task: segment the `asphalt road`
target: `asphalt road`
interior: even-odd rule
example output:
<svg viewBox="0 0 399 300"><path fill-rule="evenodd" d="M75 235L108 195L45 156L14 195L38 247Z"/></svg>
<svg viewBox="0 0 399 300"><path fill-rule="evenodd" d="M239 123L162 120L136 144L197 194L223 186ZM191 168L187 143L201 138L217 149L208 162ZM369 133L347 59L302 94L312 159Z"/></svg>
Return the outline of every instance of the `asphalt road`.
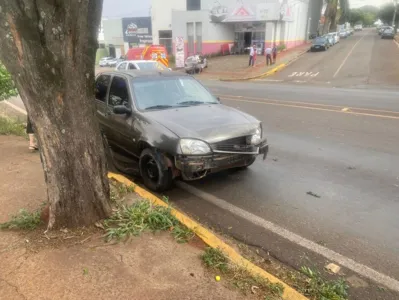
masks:
<svg viewBox="0 0 399 300"><path fill-rule="evenodd" d="M284 81L269 83L225 83L214 81L203 82L209 89L220 96L224 104L238 108L261 119L272 149L266 162L260 160L247 171L220 173L190 184L204 192L224 200L244 210L311 240L378 271L399 280L399 143L399 94L396 90L399 82L399 49L392 40L381 40L374 31L367 30L350 37L326 52L308 53L270 80ZM189 212L222 228L229 225L222 220L230 217L226 212L208 212L214 208L202 204L200 199L176 188L170 195L172 200ZM273 248L271 241L261 237L261 232L256 239L249 224L247 230L238 224L241 235L245 235L247 243L262 243L281 260L288 261L281 246ZM292 76L294 72L319 73L315 76ZM321 197L310 196L309 191Z"/></svg>
<svg viewBox="0 0 399 300"><path fill-rule="evenodd" d="M221 97L223 104L238 108L255 116L263 122L264 132L270 143L270 152L266 161L258 160L249 170L225 172L189 184L205 193L222 199L235 206L332 250L393 278L399 280L399 99L399 48L393 41L380 39L374 31L366 30L357 33L325 52L306 54L283 71L270 78L273 82L254 82L234 83L211 81L203 82L210 90ZM286 241L276 242L279 238L260 228L252 226L250 220L238 219L229 213L178 187L167 194L174 203L190 214L219 229L240 237L250 244L260 245L282 262L302 264L297 258L306 252ZM367 294L352 299L398 299L395 295L371 296ZM23 107L22 103L15 100L13 104Z"/></svg>
<svg viewBox="0 0 399 300"><path fill-rule="evenodd" d="M399 76L399 62L397 58L399 47L389 39L382 40L376 33L376 29L367 29L360 32L355 32L353 36L341 40L339 44L335 45L326 51L314 52L308 52L282 72L266 79L303 84L315 84L328 85L334 87L363 87L378 86L382 88L394 88L397 83Z"/></svg>

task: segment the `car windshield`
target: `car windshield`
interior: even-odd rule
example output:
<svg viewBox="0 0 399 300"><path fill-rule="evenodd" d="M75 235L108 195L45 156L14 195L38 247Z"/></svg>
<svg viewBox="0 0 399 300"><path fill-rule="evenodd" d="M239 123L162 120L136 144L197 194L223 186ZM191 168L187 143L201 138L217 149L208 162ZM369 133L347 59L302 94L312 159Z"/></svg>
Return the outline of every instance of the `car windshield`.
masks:
<svg viewBox="0 0 399 300"><path fill-rule="evenodd" d="M206 104L217 104L219 103L216 98L205 89L201 84L191 77L172 77L162 78L163 77L155 79L141 78L133 81L133 88L135 96L136 105L139 110L152 110L199 105Z"/></svg>
<svg viewBox="0 0 399 300"><path fill-rule="evenodd" d="M325 38L321 37L317 38L316 38L314 42L315 43L324 43L325 42Z"/></svg>
<svg viewBox="0 0 399 300"><path fill-rule="evenodd" d="M140 70L166 70L166 67L165 67L159 63L155 61L151 61L149 62L138 62L136 63Z"/></svg>

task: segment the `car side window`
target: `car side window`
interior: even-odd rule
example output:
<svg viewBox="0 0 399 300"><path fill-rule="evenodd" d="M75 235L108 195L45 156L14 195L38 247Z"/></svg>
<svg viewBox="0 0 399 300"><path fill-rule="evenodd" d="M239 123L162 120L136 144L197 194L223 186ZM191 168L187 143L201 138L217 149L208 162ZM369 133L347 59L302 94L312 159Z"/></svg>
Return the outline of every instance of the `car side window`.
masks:
<svg viewBox="0 0 399 300"><path fill-rule="evenodd" d="M134 64L130 63L129 64L128 70L129 68L129 70L133 70L137 69Z"/></svg>
<svg viewBox="0 0 399 300"><path fill-rule="evenodd" d="M106 102L106 99L108 88L110 84L111 76L109 75L102 75L97 78L95 86L95 94L96 100L103 101L101 102Z"/></svg>
<svg viewBox="0 0 399 300"><path fill-rule="evenodd" d="M108 105L112 107L120 105L124 105L127 106L129 102L129 97L127 81L123 78L118 76L114 76L111 84L108 102Z"/></svg>
<svg viewBox="0 0 399 300"><path fill-rule="evenodd" d="M126 68L126 63L121 63L118 68L118 70L125 70Z"/></svg>

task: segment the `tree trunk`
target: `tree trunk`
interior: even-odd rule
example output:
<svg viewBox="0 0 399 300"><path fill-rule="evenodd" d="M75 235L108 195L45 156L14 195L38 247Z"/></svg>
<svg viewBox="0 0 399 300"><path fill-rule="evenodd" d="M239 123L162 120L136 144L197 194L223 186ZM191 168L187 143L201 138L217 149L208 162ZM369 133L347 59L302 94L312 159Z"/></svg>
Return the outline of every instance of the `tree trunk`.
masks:
<svg viewBox="0 0 399 300"><path fill-rule="evenodd" d="M73 227L91 224L110 215L111 211L109 201L109 189L106 160L94 108L94 71L98 26L101 18L102 0L0 0L0 59L12 74L36 133L40 147L49 203L50 203L48 229L55 227Z"/></svg>
<svg viewBox="0 0 399 300"><path fill-rule="evenodd" d="M336 27L336 18L338 1L336 0L329 0L325 11L325 22L323 28L323 34L325 34L329 33L331 27Z"/></svg>

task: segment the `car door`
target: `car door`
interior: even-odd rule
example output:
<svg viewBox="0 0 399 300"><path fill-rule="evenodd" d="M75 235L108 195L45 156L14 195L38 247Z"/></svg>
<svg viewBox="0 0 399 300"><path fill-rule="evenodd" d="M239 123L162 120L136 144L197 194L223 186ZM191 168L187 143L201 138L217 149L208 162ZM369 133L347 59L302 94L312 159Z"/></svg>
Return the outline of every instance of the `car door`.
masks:
<svg viewBox="0 0 399 300"><path fill-rule="evenodd" d="M96 78L95 87L95 95L96 115L99 122L101 131L104 132L104 128L105 124L107 121L107 112L108 114L107 102L108 94L111 81L111 75L107 74L101 74Z"/></svg>
<svg viewBox="0 0 399 300"><path fill-rule="evenodd" d="M107 104L107 136L110 145L115 146L131 153L132 149L133 138L131 132L132 118L132 114L116 114L112 111L115 106L124 105L132 109L132 102L127 78L120 75L114 75L110 86Z"/></svg>

